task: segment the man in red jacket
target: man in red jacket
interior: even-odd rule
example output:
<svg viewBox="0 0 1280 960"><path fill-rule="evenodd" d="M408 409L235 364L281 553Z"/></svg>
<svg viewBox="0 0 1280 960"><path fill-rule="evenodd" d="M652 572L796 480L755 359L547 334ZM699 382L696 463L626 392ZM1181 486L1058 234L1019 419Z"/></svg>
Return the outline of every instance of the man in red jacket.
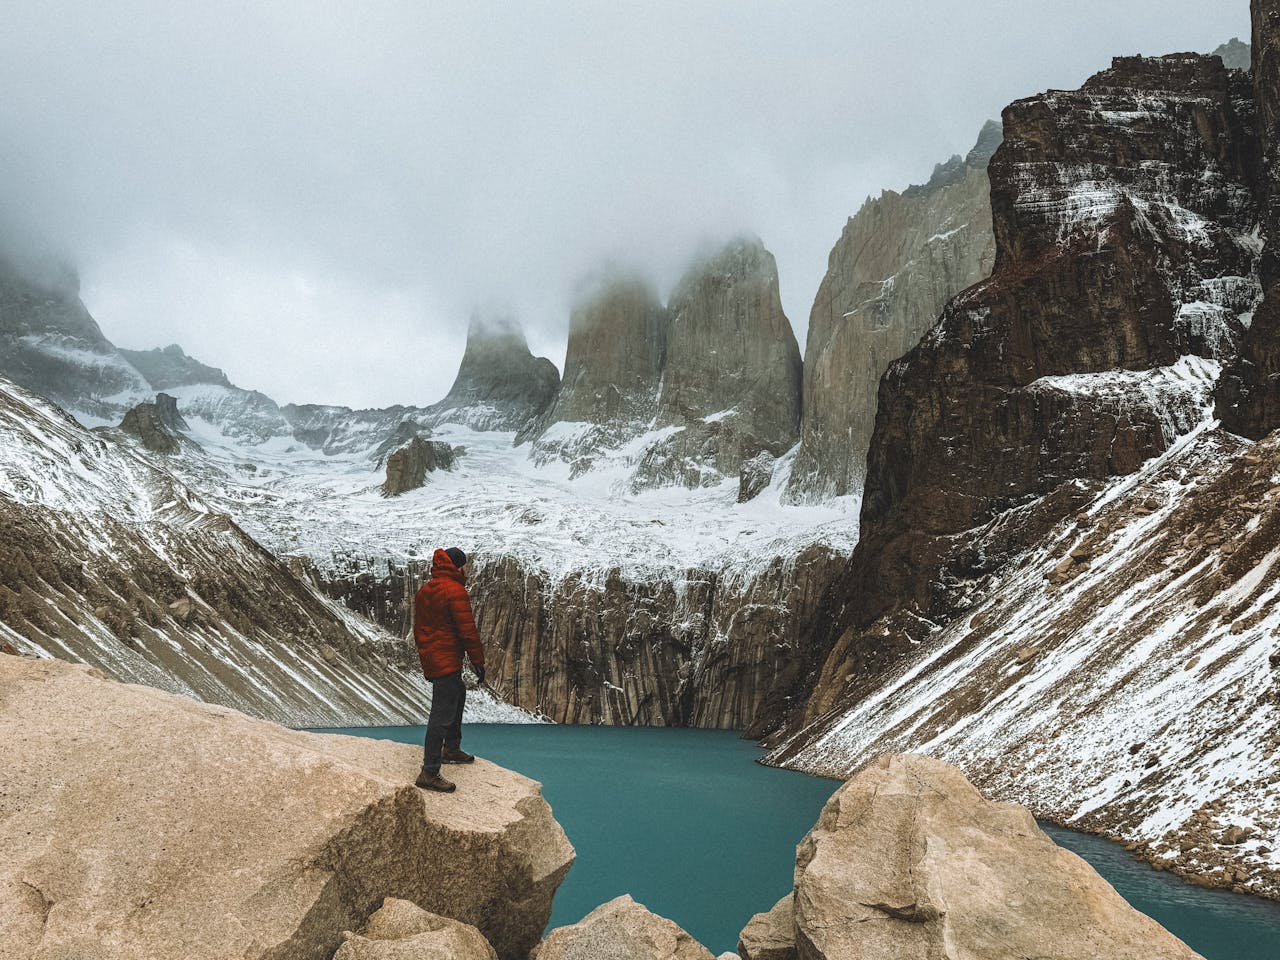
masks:
<svg viewBox="0 0 1280 960"><path fill-rule="evenodd" d="M458 547L435 550L430 577L417 591L414 604L414 636L424 674L432 684L432 701L424 742L424 763L415 786L441 792L453 792L457 786L440 775L441 763L471 763L475 758L460 749L466 689L462 677L464 653L468 655L481 684L485 678L483 647L477 632L465 583L466 554Z"/></svg>

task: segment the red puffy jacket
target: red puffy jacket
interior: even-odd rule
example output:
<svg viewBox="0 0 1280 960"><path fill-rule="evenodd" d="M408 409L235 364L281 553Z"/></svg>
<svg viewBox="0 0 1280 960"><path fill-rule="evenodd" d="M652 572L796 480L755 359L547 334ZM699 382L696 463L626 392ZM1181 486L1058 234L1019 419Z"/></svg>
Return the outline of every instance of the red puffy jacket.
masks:
<svg viewBox="0 0 1280 960"><path fill-rule="evenodd" d="M473 666L484 666L484 651L474 621L471 604L465 585L465 573L457 568L443 549L437 549L433 556L431 578L418 589L414 605L414 637L424 673L429 680L462 670L464 652L469 655Z"/></svg>

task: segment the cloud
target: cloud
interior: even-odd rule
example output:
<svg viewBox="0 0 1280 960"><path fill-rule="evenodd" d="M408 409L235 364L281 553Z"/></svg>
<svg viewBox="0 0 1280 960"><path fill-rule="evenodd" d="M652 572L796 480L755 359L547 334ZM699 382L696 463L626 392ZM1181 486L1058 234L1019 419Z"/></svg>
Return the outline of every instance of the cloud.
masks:
<svg viewBox="0 0 1280 960"><path fill-rule="evenodd" d="M1011 100L1051 86L1075 86L1117 54L1205 49L1249 30L1247 2L1205 5L1195 0L981 0L972 4L838 2L464 3L83 3L52 0L7 5L0 49L0 208L11 226L38 230L66 249L81 270L85 300L111 338L133 348L177 341L192 354L282 401L430 402L446 392L463 349L467 317L476 303L508 302L528 326L531 345L562 363L569 302L577 281L604 259L636 263L669 290L687 257L707 238L749 229L778 256L784 304L802 342L810 304L841 226L867 194L925 179L936 161L969 148L982 122Z"/></svg>

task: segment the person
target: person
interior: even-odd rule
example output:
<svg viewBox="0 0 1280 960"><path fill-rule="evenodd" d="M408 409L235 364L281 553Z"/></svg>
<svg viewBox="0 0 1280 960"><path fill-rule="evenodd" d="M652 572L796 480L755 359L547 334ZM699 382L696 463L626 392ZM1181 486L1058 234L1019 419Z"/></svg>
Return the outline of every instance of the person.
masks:
<svg viewBox="0 0 1280 960"><path fill-rule="evenodd" d="M466 693L462 675L464 653L468 656L480 683L485 679L484 650L476 628L469 596L465 586L466 553L456 547L434 551L430 578L418 589L414 601L413 632L423 671L432 686L432 702L425 734L423 767L415 785L424 789L441 792L454 792L456 785L439 774L442 763L472 763L475 757L461 750L462 722Z"/></svg>

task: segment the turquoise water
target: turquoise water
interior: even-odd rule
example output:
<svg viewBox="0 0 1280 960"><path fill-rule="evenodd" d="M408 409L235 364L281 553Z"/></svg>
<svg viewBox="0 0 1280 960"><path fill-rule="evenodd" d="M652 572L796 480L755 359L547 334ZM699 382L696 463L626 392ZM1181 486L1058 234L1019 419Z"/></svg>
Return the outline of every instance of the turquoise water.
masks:
<svg viewBox="0 0 1280 960"><path fill-rule="evenodd" d="M627 892L658 914L672 918L716 954L736 948L738 933L753 913L768 909L791 888L796 844L811 827L836 783L755 764L761 749L729 732L670 729L478 724L465 727L464 748L540 781L548 801L577 851L577 861L555 897L551 926L573 923L607 900ZM1210 960L1280 960L1280 904L1195 887L1136 861L1117 845L1084 835L1048 827L1055 840L1088 860L1130 902L1163 924ZM420 744L422 727L378 727L331 731Z"/></svg>

